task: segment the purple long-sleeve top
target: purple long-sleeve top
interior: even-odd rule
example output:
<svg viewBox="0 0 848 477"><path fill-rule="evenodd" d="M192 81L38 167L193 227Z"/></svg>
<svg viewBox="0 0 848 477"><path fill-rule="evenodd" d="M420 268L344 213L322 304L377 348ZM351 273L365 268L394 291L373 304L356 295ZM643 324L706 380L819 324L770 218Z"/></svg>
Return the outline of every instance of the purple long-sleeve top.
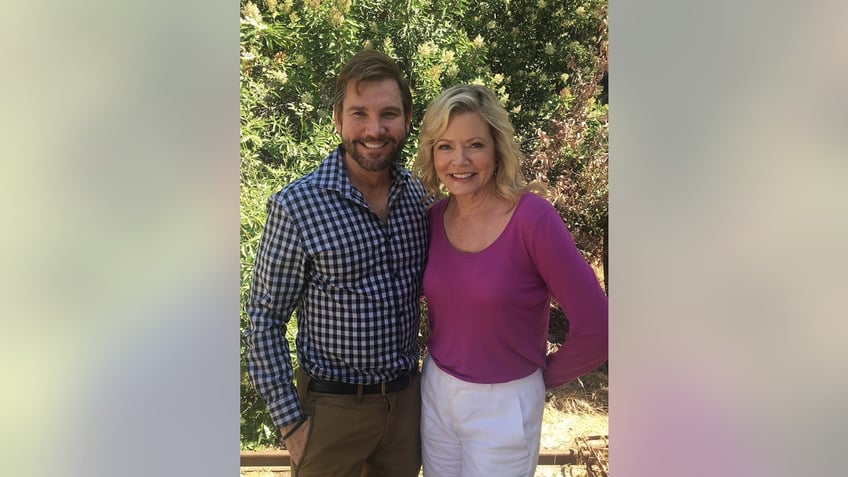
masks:
<svg viewBox="0 0 848 477"><path fill-rule="evenodd" d="M429 253L423 284L428 308L431 331L428 341L429 351L435 363L446 372L462 380L477 383L501 383L527 376L539 368L543 369L546 388L556 387L597 368L608 357L608 301L593 271L577 249L571 236L557 212L546 200L532 193L524 193L503 233L488 248L472 253L458 251L448 242L443 221L447 200L438 201L430 210L430 238ZM565 343L554 354L546 355L551 296L560 303L569 322L569 330Z"/></svg>

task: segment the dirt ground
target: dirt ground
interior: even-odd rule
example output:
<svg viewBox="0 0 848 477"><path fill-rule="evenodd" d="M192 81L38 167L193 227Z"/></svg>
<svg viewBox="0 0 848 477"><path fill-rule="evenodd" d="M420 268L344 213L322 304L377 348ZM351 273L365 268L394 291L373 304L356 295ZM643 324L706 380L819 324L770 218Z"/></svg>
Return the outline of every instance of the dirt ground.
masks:
<svg viewBox="0 0 848 477"><path fill-rule="evenodd" d="M574 477L592 475L602 476L608 474L608 439L609 431L608 408L608 372L605 364L601 370L591 373L548 394L548 400L543 418L541 441L541 451L563 449L575 449L597 457L592 468L593 474L586 473L586 465L558 466L538 466L535 477Z"/></svg>

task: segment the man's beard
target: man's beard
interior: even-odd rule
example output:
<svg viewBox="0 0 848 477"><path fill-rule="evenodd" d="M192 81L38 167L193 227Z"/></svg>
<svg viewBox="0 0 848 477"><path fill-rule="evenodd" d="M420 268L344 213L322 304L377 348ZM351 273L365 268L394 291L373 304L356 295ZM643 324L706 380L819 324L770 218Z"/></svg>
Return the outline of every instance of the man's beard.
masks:
<svg viewBox="0 0 848 477"><path fill-rule="evenodd" d="M359 141L343 139L343 145L345 150L362 169L372 172L378 172L386 170L391 166L393 162L401 163L401 153L406 141L406 135L399 139L401 140L389 139L396 145L390 150L375 157L373 152L361 145ZM363 141L366 142L377 142L375 141Z"/></svg>

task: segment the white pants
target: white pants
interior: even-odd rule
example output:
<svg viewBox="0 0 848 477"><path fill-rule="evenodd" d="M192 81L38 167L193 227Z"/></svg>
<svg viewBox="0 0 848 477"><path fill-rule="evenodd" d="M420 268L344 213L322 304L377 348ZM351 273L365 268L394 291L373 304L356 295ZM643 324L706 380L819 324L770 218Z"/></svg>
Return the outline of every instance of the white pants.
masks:
<svg viewBox="0 0 848 477"><path fill-rule="evenodd" d="M421 426L423 473L425 477L533 477L537 465L544 403L544 384L541 369L519 380L497 384L479 384L462 381L444 372L427 356L423 366L421 387L422 397L422 415Z"/></svg>

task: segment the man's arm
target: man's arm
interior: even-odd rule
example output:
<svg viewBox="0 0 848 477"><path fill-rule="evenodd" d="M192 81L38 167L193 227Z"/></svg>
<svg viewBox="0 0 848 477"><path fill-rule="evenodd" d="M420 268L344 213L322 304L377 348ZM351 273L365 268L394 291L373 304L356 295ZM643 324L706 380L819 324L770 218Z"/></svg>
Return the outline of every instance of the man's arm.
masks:
<svg viewBox="0 0 848 477"><path fill-rule="evenodd" d="M267 218L255 260L250 293L245 307L249 320L249 327L243 335L246 346L245 358L248 372L254 386L267 405L272 419L278 428L286 428L304 418L293 382L293 374L289 346L285 336L286 326L296 305L299 301L306 281L305 274L306 256L297 226L285 209L278 194L268 199Z"/></svg>

